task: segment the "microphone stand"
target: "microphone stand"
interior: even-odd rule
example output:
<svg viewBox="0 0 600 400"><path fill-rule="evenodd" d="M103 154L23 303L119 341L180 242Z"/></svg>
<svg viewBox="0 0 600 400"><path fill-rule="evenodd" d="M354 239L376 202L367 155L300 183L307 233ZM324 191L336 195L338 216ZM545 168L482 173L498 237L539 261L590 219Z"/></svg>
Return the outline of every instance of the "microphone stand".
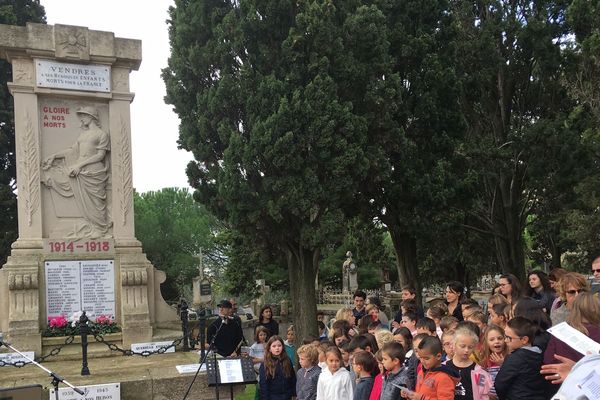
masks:
<svg viewBox="0 0 600 400"><path fill-rule="evenodd" d="M84 391L74 386L67 381L56 373L51 371L40 364L34 360L28 357L8 343L2 340L2 338L0 335L0 347L3 345L17 353L30 362L47 373L52 379L51 385L53 385L55 393L55 399L59 400L59 396L58 387L61 382L68 386L80 395L84 396Z"/></svg>
<svg viewBox="0 0 600 400"><path fill-rule="evenodd" d="M208 350L201 358L199 366L182 400L186 400L197 377L201 369L203 364L205 364L208 355L212 350L215 368L215 379L216 395L216 399L219 400L219 396L218 387L219 377L216 371L217 367L216 352L214 346L215 341L220 332L226 318L227 317L220 317L221 323L217 329L209 345Z"/></svg>

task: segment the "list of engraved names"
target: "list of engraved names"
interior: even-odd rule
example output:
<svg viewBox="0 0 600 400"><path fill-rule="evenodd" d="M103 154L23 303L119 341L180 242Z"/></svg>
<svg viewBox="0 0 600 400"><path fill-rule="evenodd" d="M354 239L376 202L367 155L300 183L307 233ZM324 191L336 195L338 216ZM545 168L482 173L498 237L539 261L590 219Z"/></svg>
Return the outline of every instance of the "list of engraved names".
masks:
<svg viewBox="0 0 600 400"><path fill-rule="evenodd" d="M46 291L46 309L48 318L60 315L68 317L76 312L85 310L88 316L92 319L100 315L115 315L114 265L113 260L85 260L81 261L49 261L45 263Z"/></svg>

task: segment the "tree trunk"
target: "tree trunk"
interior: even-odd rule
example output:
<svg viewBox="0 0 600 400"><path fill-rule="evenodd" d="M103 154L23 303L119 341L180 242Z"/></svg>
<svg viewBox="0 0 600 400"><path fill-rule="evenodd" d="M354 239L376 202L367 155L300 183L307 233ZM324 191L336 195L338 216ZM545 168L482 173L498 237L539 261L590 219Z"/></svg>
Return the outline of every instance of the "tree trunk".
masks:
<svg viewBox="0 0 600 400"><path fill-rule="evenodd" d="M318 337L315 281L320 251L301 248L289 249L286 252L292 304L293 312L293 321L295 329L295 343L297 346L302 343L302 340L310 335L314 335Z"/></svg>
<svg viewBox="0 0 600 400"><path fill-rule="evenodd" d="M400 284L401 287L406 286L413 286L417 293L417 302L422 305L422 288L420 283L416 257L416 239L412 237L408 234L400 231L397 227L393 227L388 225L388 227L394 248L397 263L397 267Z"/></svg>
<svg viewBox="0 0 600 400"><path fill-rule="evenodd" d="M519 189L521 185L514 174L511 176L503 176L498 185L500 196L496 204L494 222L496 255L498 263L503 273L507 273L514 274L519 280L524 281L525 277L525 262L523 237L524 223L521 213L523 199L522 194Z"/></svg>

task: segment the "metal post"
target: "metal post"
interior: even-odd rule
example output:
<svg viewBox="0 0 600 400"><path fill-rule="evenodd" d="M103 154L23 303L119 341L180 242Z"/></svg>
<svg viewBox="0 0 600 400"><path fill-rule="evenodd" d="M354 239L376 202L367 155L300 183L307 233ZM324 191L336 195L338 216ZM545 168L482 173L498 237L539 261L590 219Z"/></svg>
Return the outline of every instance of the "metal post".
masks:
<svg viewBox="0 0 600 400"><path fill-rule="evenodd" d="M206 350L206 323L207 313L206 308L203 307L199 314L199 339L201 351L201 359L204 359Z"/></svg>
<svg viewBox="0 0 600 400"><path fill-rule="evenodd" d="M182 322L183 342L183 351L190 351L189 343L188 310L188 306L184 299L181 299L180 306L180 317Z"/></svg>
<svg viewBox="0 0 600 400"><path fill-rule="evenodd" d="M83 311L79 319L82 351L82 363L81 376L91 375L88 367L87 352L88 343L87 338L88 333L89 329L88 324L89 319L88 318L85 311Z"/></svg>

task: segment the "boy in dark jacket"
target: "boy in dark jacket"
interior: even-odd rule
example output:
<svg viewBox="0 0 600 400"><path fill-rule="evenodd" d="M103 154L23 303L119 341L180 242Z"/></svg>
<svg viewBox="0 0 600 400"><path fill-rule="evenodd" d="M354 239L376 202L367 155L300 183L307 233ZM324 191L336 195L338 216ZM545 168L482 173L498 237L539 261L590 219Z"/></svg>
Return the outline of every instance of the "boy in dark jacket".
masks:
<svg viewBox="0 0 600 400"><path fill-rule="evenodd" d="M505 331L505 339L510 353L502 365L495 381L496 392L500 400L545 400L549 398L552 392L549 384L540 373L541 366L543 361L543 353L537 346L531 346L537 330L537 328L531 321L523 317L516 317L508 321Z"/></svg>
<svg viewBox="0 0 600 400"><path fill-rule="evenodd" d="M380 400L396 400L400 398L401 389L407 388L408 382L407 372L403 365L405 356L404 348L399 343L393 342L385 344L382 349L383 365L388 374L384 376Z"/></svg>

